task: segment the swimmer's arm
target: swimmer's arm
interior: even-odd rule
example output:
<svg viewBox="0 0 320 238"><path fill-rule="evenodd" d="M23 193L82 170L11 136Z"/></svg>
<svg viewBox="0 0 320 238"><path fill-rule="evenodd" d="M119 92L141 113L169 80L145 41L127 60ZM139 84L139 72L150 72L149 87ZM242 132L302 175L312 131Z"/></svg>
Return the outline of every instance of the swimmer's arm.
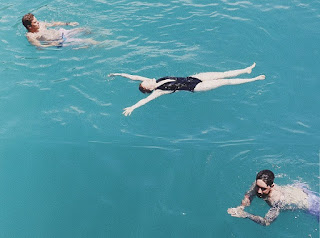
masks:
<svg viewBox="0 0 320 238"><path fill-rule="evenodd" d="M110 77L119 76L133 80L141 81L150 80L152 79L144 77L143 76L133 75L128 74L124 73L112 73L108 75Z"/></svg>
<svg viewBox="0 0 320 238"><path fill-rule="evenodd" d="M259 216L256 216L246 212L244 212L245 216L245 218L248 218L257 223L264 226L268 226L278 217L280 213L280 209L276 207L272 207L265 216L264 218Z"/></svg>
<svg viewBox="0 0 320 238"><path fill-rule="evenodd" d="M52 22L50 23L45 23L45 26L48 27L63 26L69 26L67 25L72 26L76 26L80 24L77 22Z"/></svg>
<svg viewBox="0 0 320 238"><path fill-rule="evenodd" d="M147 97L139 101L134 105L130 107L125 108L123 113L125 116L129 116L132 112L134 110L137 108L142 106L158 97L162 95L168 94L173 92L171 91L155 90Z"/></svg>
<svg viewBox="0 0 320 238"><path fill-rule="evenodd" d="M256 184L255 181L251 186L249 190L246 193L242 201L241 200L241 205L237 207L233 208L229 208L227 211L230 215L235 216L237 216L234 214L236 214L243 211L245 207L250 206L251 202L256 194L255 192L255 188Z"/></svg>
<svg viewBox="0 0 320 238"><path fill-rule="evenodd" d="M50 42L48 44L44 45L43 43L42 45L40 41L35 38L31 36L27 36L28 41L33 45L38 47L45 48L54 46L58 46L59 44L60 43L56 41Z"/></svg>
<svg viewBox="0 0 320 238"><path fill-rule="evenodd" d="M248 218L253 221L261 225L266 226L270 225L278 216L280 213L280 209L277 207L272 207L264 217L257 216L244 211L243 208L237 207L239 208L230 208L228 209L228 213L232 216L242 218Z"/></svg>
<svg viewBox="0 0 320 238"><path fill-rule="evenodd" d="M256 184L255 181L251 186L249 190L246 193L241 203L241 206L250 206L251 202L256 194L255 192L255 188Z"/></svg>

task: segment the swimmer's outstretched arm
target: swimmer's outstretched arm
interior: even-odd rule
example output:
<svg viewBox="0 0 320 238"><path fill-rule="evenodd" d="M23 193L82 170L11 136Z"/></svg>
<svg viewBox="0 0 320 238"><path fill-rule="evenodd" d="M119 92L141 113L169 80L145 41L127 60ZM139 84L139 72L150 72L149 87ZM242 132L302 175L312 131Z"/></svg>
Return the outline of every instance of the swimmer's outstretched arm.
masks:
<svg viewBox="0 0 320 238"><path fill-rule="evenodd" d="M69 26L67 25L72 26L76 26L80 24L77 22L52 22L50 23L45 23L46 28L47 27L62 26Z"/></svg>
<svg viewBox="0 0 320 238"><path fill-rule="evenodd" d="M143 81L147 80L151 80L150 78L142 77L144 76L132 75L124 73L112 73L108 75L109 77L118 76L119 76L133 80Z"/></svg>
<svg viewBox="0 0 320 238"><path fill-rule="evenodd" d="M139 101L134 105L130 107L125 108L123 113L125 116L129 116L132 112L134 110L137 108L142 106L158 97L162 95L168 94L173 92L171 91L155 90L147 97Z"/></svg>

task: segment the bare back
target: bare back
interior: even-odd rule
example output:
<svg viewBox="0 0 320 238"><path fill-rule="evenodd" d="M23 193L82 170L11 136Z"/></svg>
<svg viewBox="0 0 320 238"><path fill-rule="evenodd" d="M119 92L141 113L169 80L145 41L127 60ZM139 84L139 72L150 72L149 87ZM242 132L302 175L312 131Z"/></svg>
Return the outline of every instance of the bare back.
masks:
<svg viewBox="0 0 320 238"><path fill-rule="evenodd" d="M266 202L271 206L276 206L280 208L285 210L290 209L308 209L309 206L308 201L308 195L300 188L291 185L281 186L275 185L273 189L272 194L267 198Z"/></svg>

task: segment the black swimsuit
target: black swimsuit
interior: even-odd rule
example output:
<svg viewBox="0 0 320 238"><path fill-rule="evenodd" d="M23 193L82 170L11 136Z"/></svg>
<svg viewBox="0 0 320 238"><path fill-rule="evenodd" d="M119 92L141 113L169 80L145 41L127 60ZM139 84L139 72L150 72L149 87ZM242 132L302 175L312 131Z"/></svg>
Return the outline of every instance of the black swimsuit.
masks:
<svg viewBox="0 0 320 238"><path fill-rule="evenodd" d="M171 77L167 76L156 80L157 83L168 79L174 80L175 81L165 83L156 88L156 89L172 91L183 90L189 91L193 92L196 85L202 81L196 78L192 77Z"/></svg>

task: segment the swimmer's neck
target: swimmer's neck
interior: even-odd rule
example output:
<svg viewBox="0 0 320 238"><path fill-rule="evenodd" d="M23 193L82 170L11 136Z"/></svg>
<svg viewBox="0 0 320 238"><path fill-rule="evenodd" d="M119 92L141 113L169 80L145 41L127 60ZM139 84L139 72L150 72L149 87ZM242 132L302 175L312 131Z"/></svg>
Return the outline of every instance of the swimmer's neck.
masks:
<svg viewBox="0 0 320 238"><path fill-rule="evenodd" d="M29 30L28 33L39 33L39 32L38 28L37 30Z"/></svg>
<svg viewBox="0 0 320 238"><path fill-rule="evenodd" d="M282 191L282 187L275 184L274 185L271 190L269 194L268 195L267 200L272 203L280 200L282 192L280 191Z"/></svg>
<svg viewBox="0 0 320 238"><path fill-rule="evenodd" d="M28 33L38 33L40 31L40 27L38 28L31 27L28 29Z"/></svg>

